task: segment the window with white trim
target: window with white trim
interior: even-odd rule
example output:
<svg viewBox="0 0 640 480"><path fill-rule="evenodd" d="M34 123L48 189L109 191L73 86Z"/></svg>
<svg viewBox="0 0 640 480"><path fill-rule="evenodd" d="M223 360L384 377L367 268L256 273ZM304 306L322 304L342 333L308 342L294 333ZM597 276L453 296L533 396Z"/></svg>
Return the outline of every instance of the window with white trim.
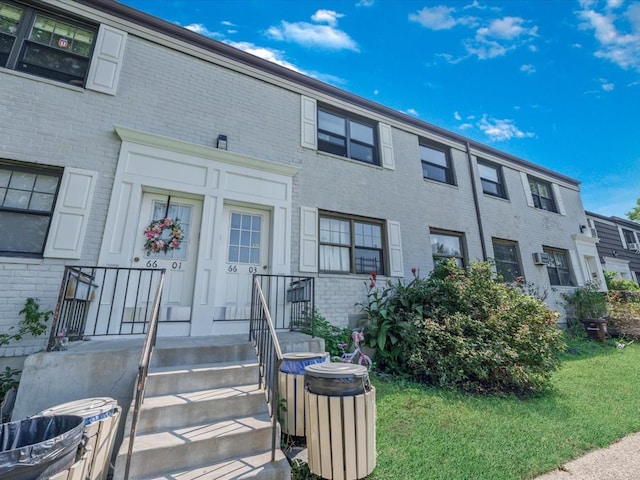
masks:
<svg viewBox="0 0 640 480"><path fill-rule="evenodd" d="M558 213L558 211L552 191L552 187L551 183L532 176L528 176L528 180L534 205L536 208L552 212Z"/></svg>
<svg viewBox="0 0 640 480"><path fill-rule="evenodd" d="M0 237L0 255L5 256L28 257L42 257L53 213L62 175L62 169L50 169L32 166L15 164L0 160L0 223L2 230Z"/></svg>
<svg viewBox="0 0 640 480"><path fill-rule="evenodd" d="M626 229L622 229L622 232L625 243L627 250L629 247L630 249L629 244L635 243L637 244L638 242L635 234L634 231Z"/></svg>
<svg viewBox="0 0 640 480"><path fill-rule="evenodd" d="M518 278L523 276L522 271L517 242L493 238L492 240L494 253L494 260L497 272L504 282L513 282Z"/></svg>
<svg viewBox="0 0 640 480"><path fill-rule="evenodd" d="M464 235L461 233L432 230L430 234L432 254L434 265L441 261L453 258L458 266L464 267L466 263L464 252Z"/></svg>
<svg viewBox="0 0 640 480"><path fill-rule="evenodd" d="M572 286L574 285L569 262L568 253L566 250L556 249L546 247L542 250L549 255L549 262L547 265L547 271L549 276L550 284L556 286Z"/></svg>
<svg viewBox="0 0 640 480"><path fill-rule="evenodd" d="M5 0L0 0L0 66L73 85L84 86L87 77L98 30L96 26L90 25L52 13Z"/></svg>
<svg viewBox="0 0 640 480"><path fill-rule="evenodd" d="M371 164L378 165L379 161L377 151L376 124L344 113L339 113L318 107L317 130L318 150Z"/></svg>
<svg viewBox="0 0 640 480"><path fill-rule="evenodd" d="M505 185L502 173L502 167L498 165L482 160L478 160L478 167L483 193L493 196L503 198L507 198Z"/></svg>
<svg viewBox="0 0 640 480"><path fill-rule="evenodd" d="M319 216L319 271L328 272L368 274L375 272L381 275L385 275L384 239L384 222L382 221L344 215L321 212Z"/></svg>
<svg viewBox="0 0 640 480"><path fill-rule="evenodd" d="M422 163L423 178L440 182L454 185L455 183L451 161L450 148L443 145L436 144L431 142L421 141L419 147L421 163Z"/></svg>

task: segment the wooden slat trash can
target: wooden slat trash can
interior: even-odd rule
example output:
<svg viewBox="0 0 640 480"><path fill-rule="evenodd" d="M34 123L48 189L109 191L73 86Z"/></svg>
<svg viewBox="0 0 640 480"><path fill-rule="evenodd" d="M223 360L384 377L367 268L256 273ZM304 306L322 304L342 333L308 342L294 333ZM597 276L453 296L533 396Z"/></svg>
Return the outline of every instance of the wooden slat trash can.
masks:
<svg viewBox="0 0 640 480"><path fill-rule="evenodd" d="M284 401L286 410L281 413L282 423L281 421L282 432L289 435L302 437L305 436L305 419L304 382L304 368L309 365L328 362L330 355L326 352L299 352L284 354L279 374L279 398Z"/></svg>
<svg viewBox="0 0 640 480"><path fill-rule="evenodd" d="M369 384L366 367L350 364L328 363L305 367L305 398L307 413L307 438L308 462L311 473L330 480L354 480L363 479L372 472L376 464L376 413L375 388Z"/></svg>
<svg viewBox="0 0 640 480"><path fill-rule="evenodd" d="M73 480L77 477L81 476L83 480L106 480L109 472L110 461L121 412L116 400L108 397L98 397L79 400L59 405L46 410L38 414L43 416L58 415L77 415L84 418L84 435L86 439L84 450L70 470L67 477L61 476L60 479Z"/></svg>

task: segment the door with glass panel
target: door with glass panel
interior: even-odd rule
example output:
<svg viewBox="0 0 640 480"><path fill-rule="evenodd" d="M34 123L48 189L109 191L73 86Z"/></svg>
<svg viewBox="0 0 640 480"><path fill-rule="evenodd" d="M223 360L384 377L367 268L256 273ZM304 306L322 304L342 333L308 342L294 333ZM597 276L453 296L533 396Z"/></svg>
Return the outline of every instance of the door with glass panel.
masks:
<svg viewBox="0 0 640 480"><path fill-rule="evenodd" d="M264 274L269 273L268 261L269 249L270 211L226 204L223 214L222 246L221 252L222 256L217 277L218 281L215 296L214 320L223 320L227 321L246 320L250 318L251 307L252 276L257 273Z"/></svg>

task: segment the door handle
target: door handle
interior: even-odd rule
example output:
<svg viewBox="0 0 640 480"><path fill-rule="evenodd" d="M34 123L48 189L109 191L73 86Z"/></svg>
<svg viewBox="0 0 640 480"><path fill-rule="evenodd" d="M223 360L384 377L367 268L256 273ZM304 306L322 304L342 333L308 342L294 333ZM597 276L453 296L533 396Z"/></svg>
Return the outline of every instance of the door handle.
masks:
<svg viewBox="0 0 640 480"><path fill-rule="evenodd" d="M268 265L263 265L263 270L267 270L268 269Z"/></svg>
<svg viewBox="0 0 640 480"><path fill-rule="evenodd" d="M140 258L138 257L134 257L133 260L134 263L136 263L140 261Z"/></svg>

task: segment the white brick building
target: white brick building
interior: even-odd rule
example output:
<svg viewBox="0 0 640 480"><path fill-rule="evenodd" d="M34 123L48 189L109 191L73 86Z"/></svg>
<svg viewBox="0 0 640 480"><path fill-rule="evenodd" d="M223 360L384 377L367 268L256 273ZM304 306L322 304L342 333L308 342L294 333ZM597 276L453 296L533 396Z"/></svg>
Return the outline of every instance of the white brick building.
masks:
<svg viewBox="0 0 640 480"><path fill-rule="evenodd" d="M433 268L434 256L456 256L463 265L477 259L496 258L505 276L519 276L549 292L548 303L555 309L561 292L601 274L595 242L581 226L587 224L577 181L289 70L109 0L0 0L0 35L8 52L0 53L0 286L0 329L17 324L26 297L37 296L44 309L55 308L64 265L159 266L170 270L165 314L172 320L163 324L160 335L209 335L229 332L228 319L246 318L251 273L298 274L316 276L316 308L335 324L346 325L365 296L365 283L374 269L382 280L411 276L412 267L425 274ZM170 256L144 254L144 227L165 215L181 217L188 239ZM23 355L43 348L44 339L31 339L0 351L0 355ZM218 136L226 136L226 149L218 148Z"/></svg>

